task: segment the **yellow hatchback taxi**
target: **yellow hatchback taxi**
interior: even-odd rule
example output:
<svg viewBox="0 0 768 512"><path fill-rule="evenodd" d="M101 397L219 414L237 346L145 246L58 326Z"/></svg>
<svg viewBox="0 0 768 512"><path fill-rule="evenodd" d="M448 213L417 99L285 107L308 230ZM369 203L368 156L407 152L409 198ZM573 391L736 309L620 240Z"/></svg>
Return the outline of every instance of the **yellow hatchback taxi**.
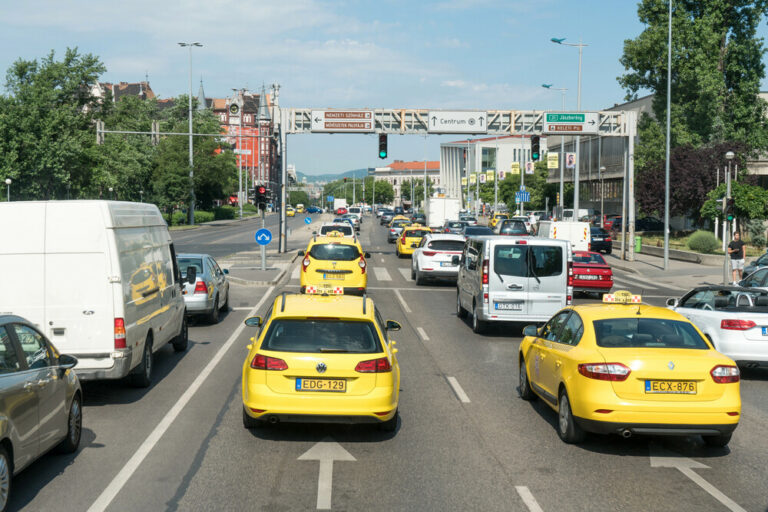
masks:
<svg viewBox="0 0 768 512"><path fill-rule="evenodd" d="M285 293L276 298L265 320L255 316L246 320L246 325L260 328L259 334L251 339L242 373L243 423L248 429L281 422L352 423L369 423L378 425L383 430L394 431L397 425L400 381L400 370L396 354L395 341L389 339L389 332L400 330L400 324L390 320L384 322L372 299L340 295L317 296Z"/></svg>
<svg viewBox="0 0 768 512"><path fill-rule="evenodd" d="M626 438L635 435L701 435L706 445L720 447L727 445L740 419L740 372L734 361L716 351L702 333L685 317L668 309L642 304L640 296L620 291L603 296L603 303L574 306L562 310L540 329L533 326L525 327L519 353L519 395L527 401L537 396L558 413L557 431L563 442L574 443L582 441L586 432L619 434Z"/></svg>
<svg viewBox="0 0 768 512"><path fill-rule="evenodd" d="M343 233L337 232L324 236L316 236L309 242L306 251L299 251L299 255L304 257L301 264L300 281L301 291L305 293L334 293L340 290L345 294L352 294L361 295L366 292L367 282L367 265L366 258L370 258L370 253L363 253L359 242L355 239L344 237Z"/></svg>
<svg viewBox="0 0 768 512"><path fill-rule="evenodd" d="M289 206L289 207L286 208L286 216L289 217L294 217L296 213L296 211L294 208Z"/></svg>
<svg viewBox="0 0 768 512"><path fill-rule="evenodd" d="M415 249L421 241L424 236L433 231L429 228L416 224L410 226L404 227L397 241L396 252L397 256L400 257L412 255Z"/></svg>
<svg viewBox="0 0 768 512"><path fill-rule="evenodd" d="M506 213L494 213L489 222L489 227L494 228L501 220L508 219L509 215Z"/></svg>

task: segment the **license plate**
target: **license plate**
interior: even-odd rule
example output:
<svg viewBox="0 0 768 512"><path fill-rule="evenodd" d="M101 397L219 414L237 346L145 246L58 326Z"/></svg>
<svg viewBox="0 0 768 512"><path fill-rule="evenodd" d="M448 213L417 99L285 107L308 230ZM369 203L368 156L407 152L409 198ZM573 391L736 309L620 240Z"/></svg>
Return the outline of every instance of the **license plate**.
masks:
<svg viewBox="0 0 768 512"><path fill-rule="evenodd" d="M695 381L677 381L655 380L645 380L645 392L648 393L673 394L697 394L697 386Z"/></svg>
<svg viewBox="0 0 768 512"><path fill-rule="evenodd" d="M496 310L504 310L521 311L523 304L521 303L504 303L494 302L494 306Z"/></svg>
<svg viewBox="0 0 768 512"><path fill-rule="evenodd" d="M603 239L601 238L594 238L591 240L596 241L603 241Z"/></svg>
<svg viewBox="0 0 768 512"><path fill-rule="evenodd" d="M762 335L764 336L768 336L768 327L762 327Z"/></svg>
<svg viewBox="0 0 768 512"><path fill-rule="evenodd" d="M582 280L599 280L599 276L595 275L577 275L577 277L575 278Z"/></svg>
<svg viewBox="0 0 768 512"><path fill-rule="evenodd" d="M441 262L441 267L450 267L454 266L452 262ZM765 333L765 327L764 329L764 335Z"/></svg>
<svg viewBox="0 0 768 512"><path fill-rule="evenodd" d="M346 380L342 379L325 379L303 378L296 378L296 382L295 387L296 391L314 391L337 392L346 392Z"/></svg>
<svg viewBox="0 0 768 512"><path fill-rule="evenodd" d="M324 273L323 275L323 279L328 280L344 280L346 275L342 274L330 274Z"/></svg>

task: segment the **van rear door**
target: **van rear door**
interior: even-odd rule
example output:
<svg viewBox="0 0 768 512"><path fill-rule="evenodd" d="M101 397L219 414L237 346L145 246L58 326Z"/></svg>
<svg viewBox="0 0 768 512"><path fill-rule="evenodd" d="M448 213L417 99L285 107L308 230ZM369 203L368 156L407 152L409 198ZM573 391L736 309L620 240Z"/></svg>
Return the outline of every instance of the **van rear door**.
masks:
<svg viewBox="0 0 768 512"><path fill-rule="evenodd" d="M525 318L529 313L528 295L529 280L527 276L527 247L524 240L518 240L508 243L490 243L488 266L488 280L489 288L488 313L492 319L514 321L518 318Z"/></svg>
<svg viewBox="0 0 768 512"><path fill-rule="evenodd" d="M567 258L568 245L563 242L554 243L542 241L529 241L528 264L530 280L528 298L530 316L550 317L566 305L567 295Z"/></svg>

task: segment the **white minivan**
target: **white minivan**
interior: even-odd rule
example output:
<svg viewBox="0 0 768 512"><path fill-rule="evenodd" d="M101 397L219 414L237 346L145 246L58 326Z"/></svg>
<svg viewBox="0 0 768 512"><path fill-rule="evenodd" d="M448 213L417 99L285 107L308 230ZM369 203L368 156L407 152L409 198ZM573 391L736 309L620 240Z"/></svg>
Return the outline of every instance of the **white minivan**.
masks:
<svg viewBox="0 0 768 512"><path fill-rule="evenodd" d="M454 261L460 265L457 283L457 315L462 319L471 311L473 332L479 333L483 331L488 322L512 322L545 323L559 310L572 303L573 294L572 253L569 241L526 237L485 236L468 238L461 257L455 256Z"/></svg>
<svg viewBox="0 0 768 512"><path fill-rule="evenodd" d="M156 206L150 204L93 200L0 203L0 267L4 269L0 298L0 312L23 316L38 326L62 353L75 356L78 360L76 371L81 380L118 379L130 375L134 385L145 387L151 384L153 353L171 342L175 351L185 351L188 343L181 278L167 225Z"/></svg>
<svg viewBox="0 0 768 512"><path fill-rule="evenodd" d="M553 239L568 240L571 244L572 251L591 251L591 225L587 222L553 221L540 221L537 226L536 235L540 237Z"/></svg>

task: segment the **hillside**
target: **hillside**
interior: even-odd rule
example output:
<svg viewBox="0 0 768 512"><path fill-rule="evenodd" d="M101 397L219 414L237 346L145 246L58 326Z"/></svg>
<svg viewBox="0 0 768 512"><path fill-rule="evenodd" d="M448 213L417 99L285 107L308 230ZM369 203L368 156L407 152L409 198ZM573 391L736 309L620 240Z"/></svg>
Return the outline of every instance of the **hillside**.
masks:
<svg viewBox="0 0 768 512"><path fill-rule="evenodd" d="M345 177L350 178L354 177L357 178L361 178L368 175L368 171L367 167L362 169L358 169L347 171L342 173L330 174L331 173L323 174L318 174L312 175L303 173L297 171L297 176L300 182L306 177L308 183L327 182L341 179Z"/></svg>

